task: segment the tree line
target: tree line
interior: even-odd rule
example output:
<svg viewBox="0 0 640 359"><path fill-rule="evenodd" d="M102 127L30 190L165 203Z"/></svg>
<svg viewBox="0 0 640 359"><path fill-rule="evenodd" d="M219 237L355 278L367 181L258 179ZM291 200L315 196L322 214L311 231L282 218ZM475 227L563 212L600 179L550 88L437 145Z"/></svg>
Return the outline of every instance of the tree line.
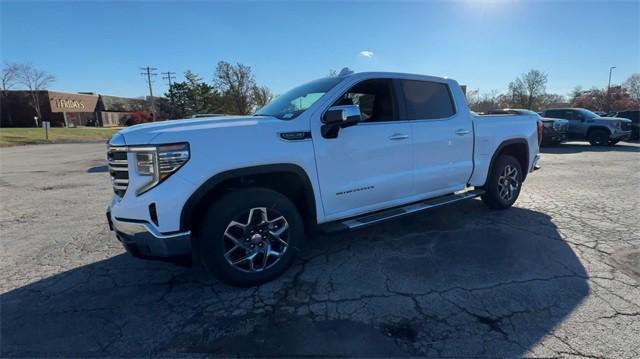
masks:
<svg viewBox="0 0 640 359"><path fill-rule="evenodd" d="M586 90L579 86L575 87L567 97L557 94L547 93L546 88L548 81L548 75L542 71L534 69L522 74L508 84L508 90L504 93L499 93L495 90L481 95L478 90L468 90L466 94L469 105L472 110L478 112L484 112L501 108L519 108L539 111L554 107L580 107L595 111L609 112L640 108L640 74L636 73L631 75L622 85L612 86L608 88L593 88Z"/></svg>
<svg viewBox="0 0 640 359"><path fill-rule="evenodd" d="M12 63L4 65L0 77L0 118L8 118L10 124L11 122L10 113L6 105L8 96L8 91L16 87L20 87L28 91L30 99L30 104L34 112L34 124L37 128L39 124L38 120L42 120L42 114L40 100L38 92L46 89L55 81L55 77L47 72L36 68L30 64L21 64Z"/></svg>
<svg viewBox="0 0 640 359"><path fill-rule="evenodd" d="M252 113L272 100L274 96L270 88L258 84L250 67L240 63L232 64L221 60L216 65L212 82L207 82L201 77L190 70L186 71L184 81L171 83L164 97L157 98L158 110L156 114L156 120L186 118L198 114L215 114L244 115ZM30 64L11 64L4 65L0 78L1 93L0 100L2 111L1 118L6 119L10 114L7 107L8 91L16 89L25 90L29 93L29 105L34 109L34 124L37 128L42 118L42 107L40 101L39 91L47 90L55 81L55 77L47 72L36 68ZM126 123L134 123L147 122L153 120L150 111L136 111Z"/></svg>
<svg viewBox="0 0 640 359"><path fill-rule="evenodd" d="M172 83L165 95L159 102L160 116L167 118L184 118L199 114L215 114L244 115L252 113L272 100L274 96L271 90L266 86L258 85L250 67L241 63L233 64L223 61L219 61L216 66L214 75L211 83L204 81L202 77L189 70L184 73L185 81Z"/></svg>
<svg viewBox="0 0 640 359"><path fill-rule="evenodd" d="M273 99L274 95L268 87L259 85L250 67L240 63L232 64L221 60L216 66L210 82L206 81L199 75L189 70L185 72L183 81L171 83L164 96L156 99L158 106L155 120L187 118L197 114L213 114L244 115L253 113ZM548 75L540 70L530 70L509 83L507 91L503 94L496 91L480 94L478 90L466 90L467 101L473 111L484 112L499 108L523 108L538 111L548 108L566 106L581 107L596 111L617 111L640 108L640 73L633 74L621 85L612 86L608 88L593 88L585 90L578 86L567 96L547 92ZM39 126L38 119L42 120L42 111L38 92L45 90L56 80L54 76L29 64L4 64L0 78L0 105L3 120L9 113L5 105L9 89L24 89L29 93L30 104L34 112L34 126ZM135 123L152 121L150 111L140 111L135 114ZM336 76L337 71L330 71L329 76ZM351 70L344 68L341 73Z"/></svg>

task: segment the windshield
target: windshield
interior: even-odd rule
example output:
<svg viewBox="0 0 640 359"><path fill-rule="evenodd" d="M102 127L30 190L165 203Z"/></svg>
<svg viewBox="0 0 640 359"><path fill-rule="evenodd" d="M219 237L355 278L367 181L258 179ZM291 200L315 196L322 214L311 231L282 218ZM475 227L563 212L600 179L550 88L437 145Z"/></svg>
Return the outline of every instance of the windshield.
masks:
<svg viewBox="0 0 640 359"><path fill-rule="evenodd" d="M279 96L262 108L256 112L256 115L271 116L286 120L294 118L303 112L343 79L339 77L330 77L316 80L297 87Z"/></svg>
<svg viewBox="0 0 640 359"><path fill-rule="evenodd" d="M600 117L600 116L595 113L585 109L580 109L578 110L585 118L590 119Z"/></svg>

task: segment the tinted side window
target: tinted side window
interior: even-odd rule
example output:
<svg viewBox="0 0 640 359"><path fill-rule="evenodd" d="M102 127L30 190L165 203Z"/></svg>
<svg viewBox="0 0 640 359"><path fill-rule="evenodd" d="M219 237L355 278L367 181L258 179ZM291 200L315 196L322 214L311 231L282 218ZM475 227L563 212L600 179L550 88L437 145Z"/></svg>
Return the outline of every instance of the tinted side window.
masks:
<svg viewBox="0 0 640 359"><path fill-rule="evenodd" d="M355 105L359 106L362 116L362 122L383 122L396 120L396 105L393 93L393 85L391 80L385 79L373 79L361 82L350 89L339 99L333 104L334 106L343 105Z"/></svg>
<svg viewBox="0 0 640 359"><path fill-rule="evenodd" d="M408 119L438 119L447 118L455 114L455 110L450 93L449 89L447 84L434 82L411 80L400 80L401 90L404 96L406 104Z"/></svg>
<svg viewBox="0 0 640 359"><path fill-rule="evenodd" d="M570 110L549 110L545 112L545 117L563 119L569 120L573 119L573 112Z"/></svg>
<svg viewBox="0 0 640 359"><path fill-rule="evenodd" d="M571 120L573 120L580 121L585 119L584 115L578 111L567 111L569 118L566 119Z"/></svg>

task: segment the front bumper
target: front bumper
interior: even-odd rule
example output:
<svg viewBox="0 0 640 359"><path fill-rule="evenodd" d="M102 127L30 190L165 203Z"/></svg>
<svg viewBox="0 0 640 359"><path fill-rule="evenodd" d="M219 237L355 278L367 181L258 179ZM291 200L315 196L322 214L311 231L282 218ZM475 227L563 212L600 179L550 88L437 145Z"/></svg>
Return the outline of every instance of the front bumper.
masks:
<svg viewBox="0 0 640 359"><path fill-rule="evenodd" d="M630 138L631 136L631 131L616 131L610 135L610 139L613 140L619 141L622 140L626 140Z"/></svg>
<svg viewBox="0 0 640 359"><path fill-rule="evenodd" d="M540 169L541 167L539 164L540 156L541 158L540 154L536 154L536 155L532 164L532 166L529 172L532 172Z"/></svg>
<svg viewBox="0 0 640 359"><path fill-rule="evenodd" d="M156 230L152 225L147 222L138 220L130 220L112 217L111 212L107 211L107 217L110 229L115 232L116 237L128 252L139 258L171 260L191 256L191 235L190 231L183 232L161 233Z"/></svg>
<svg viewBox="0 0 640 359"><path fill-rule="evenodd" d="M543 142L546 143L559 143L564 142L568 140L568 134L566 131L553 129L552 127L545 127L543 135Z"/></svg>
<svg viewBox="0 0 640 359"><path fill-rule="evenodd" d="M558 143L567 141L569 139L569 135L567 132L567 127L563 127L545 126L544 128L544 132L542 136L542 143Z"/></svg>

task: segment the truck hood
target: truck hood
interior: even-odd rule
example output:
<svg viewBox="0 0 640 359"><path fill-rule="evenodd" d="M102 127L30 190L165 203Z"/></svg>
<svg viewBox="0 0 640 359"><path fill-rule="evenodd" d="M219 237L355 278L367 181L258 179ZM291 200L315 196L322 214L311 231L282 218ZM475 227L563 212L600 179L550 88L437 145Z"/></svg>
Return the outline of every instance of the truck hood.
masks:
<svg viewBox="0 0 640 359"><path fill-rule="evenodd" d="M113 136L109 143L114 146L119 145L142 145L151 144L155 138L163 134L169 133L184 132L186 138L187 133L191 131L201 131L233 127L256 126L261 123L276 121L283 121L274 117L260 116L226 116L220 117L201 118L178 120L172 120L136 125L126 128L120 131Z"/></svg>

